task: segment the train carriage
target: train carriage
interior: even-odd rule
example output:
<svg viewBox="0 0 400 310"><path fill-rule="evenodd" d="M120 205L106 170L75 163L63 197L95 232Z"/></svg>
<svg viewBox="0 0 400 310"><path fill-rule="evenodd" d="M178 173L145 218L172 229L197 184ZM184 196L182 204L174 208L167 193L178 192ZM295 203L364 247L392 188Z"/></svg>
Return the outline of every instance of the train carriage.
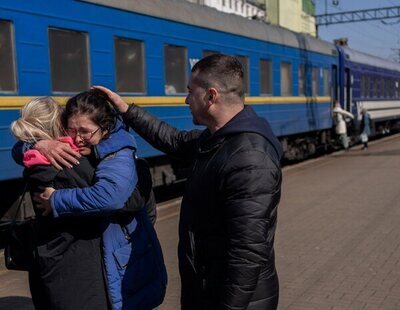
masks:
<svg viewBox="0 0 400 310"><path fill-rule="evenodd" d="M53 1L35 0L30 1L3 0L0 4L0 62L3 68L0 80L0 111L1 115L0 144L0 181L21 177L21 169L11 159L10 151L14 141L9 130L10 122L17 118L19 108L33 96L54 96L62 105L68 96L95 85L104 85L122 94L128 102L133 101L178 128L190 130L193 126L189 109L184 103L187 82L191 67L200 58L211 53L224 53L237 56L245 68L246 92L246 103L253 105L257 113L269 120L274 131L282 140L287 158L300 158L314 152L317 146L323 144L332 127L331 110L331 96L336 96L338 67L337 51L334 45L311 37L234 15L221 13L213 9L182 1L153 0L149 1L95 0L82 1L66 0ZM163 155L138 137L139 155L152 159L156 168ZM165 172L165 167L154 171L159 174ZM168 170L171 175L170 182L176 177L172 171ZM165 176L158 179L167 182Z"/></svg>
<svg viewBox="0 0 400 310"><path fill-rule="evenodd" d="M342 91L340 95L340 100L345 109L349 111L355 115L358 122L361 120L361 113L363 108L368 109L372 122L372 134L389 133L392 129L399 129L400 111L399 91L400 87L400 64L382 59L381 58L353 50L347 47L337 46L340 57L340 68L339 87Z"/></svg>

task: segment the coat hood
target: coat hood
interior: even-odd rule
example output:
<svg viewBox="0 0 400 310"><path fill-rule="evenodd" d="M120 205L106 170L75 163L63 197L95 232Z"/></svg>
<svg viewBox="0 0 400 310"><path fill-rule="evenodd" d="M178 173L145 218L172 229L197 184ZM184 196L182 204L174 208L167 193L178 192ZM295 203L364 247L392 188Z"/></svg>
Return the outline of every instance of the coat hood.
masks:
<svg viewBox="0 0 400 310"><path fill-rule="evenodd" d="M275 150L280 161L282 157L283 153L282 147L279 141L276 137L271 128L267 120L258 116L255 112L251 106L245 106L244 109L237 114L224 126L212 135L216 138L226 136L237 133L250 132L259 134L269 141Z"/></svg>
<svg viewBox="0 0 400 310"><path fill-rule="evenodd" d="M93 147L95 157L97 160L101 160L113 153L117 152L122 149L126 148L130 148L136 151L137 147L136 141L132 134L131 134L126 130L123 121L117 120L116 126L109 137L103 140L97 145Z"/></svg>

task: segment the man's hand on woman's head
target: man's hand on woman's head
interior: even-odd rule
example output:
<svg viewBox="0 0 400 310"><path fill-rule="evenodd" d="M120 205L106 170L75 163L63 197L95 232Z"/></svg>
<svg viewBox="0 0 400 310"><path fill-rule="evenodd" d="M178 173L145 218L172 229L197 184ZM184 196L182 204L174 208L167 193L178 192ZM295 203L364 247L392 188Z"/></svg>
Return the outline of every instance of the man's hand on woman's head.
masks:
<svg viewBox="0 0 400 310"><path fill-rule="evenodd" d="M92 89L95 89L100 91L106 94L113 105L120 113L125 113L128 109L129 107L127 103L123 101L123 99L116 93L105 87L101 86L92 86Z"/></svg>
<svg viewBox="0 0 400 310"><path fill-rule="evenodd" d="M42 216L47 216L51 214L52 210L50 200L51 196L55 190L54 188L50 187L46 187L44 191L40 194L36 194L33 196L33 200L38 204L35 206L39 209L43 211Z"/></svg>
<svg viewBox="0 0 400 310"><path fill-rule="evenodd" d="M72 168L72 166L79 163L80 154L71 149L71 147L66 143L54 140L42 140L37 142L34 146L34 148L44 155L57 170L62 170L62 167Z"/></svg>

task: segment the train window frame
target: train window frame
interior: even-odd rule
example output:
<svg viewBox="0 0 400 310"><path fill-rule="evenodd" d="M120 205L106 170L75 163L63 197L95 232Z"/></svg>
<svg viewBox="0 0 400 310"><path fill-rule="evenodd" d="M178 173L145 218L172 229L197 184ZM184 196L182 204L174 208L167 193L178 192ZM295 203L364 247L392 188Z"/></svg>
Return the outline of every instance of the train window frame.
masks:
<svg viewBox="0 0 400 310"><path fill-rule="evenodd" d="M173 44L169 44L167 43L165 44L164 45L163 53L164 75L164 91L165 95L169 96L182 95L186 95L186 92L188 80L188 48L185 46ZM176 89L176 87L172 84L166 84L172 80L168 80L170 77L167 72L166 60L167 54L167 49L169 48L182 49L184 53L183 58L184 58L182 62L182 58L181 60L183 65L183 69L181 73L183 73L183 81L182 85L179 85L181 89Z"/></svg>
<svg viewBox="0 0 400 310"><path fill-rule="evenodd" d="M147 92L146 64L146 57L145 42L138 39L115 35L114 38L114 65L115 83L115 87L117 92L123 94L146 94ZM139 44L140 56L140 73L132 71L133 80L137 80L137 77L140 76L141 80L140 84L144 87L140 90L123 90L118 88L118 78L117 63L119 59L121 59L120 55L117 55L117 42L124 42L122 41L130 43L135 43ZM139 65L135 64L133 65L135 68ZM129 80L127 84L130 84L132 80ZM131 70L132 68L128 69ZM127 66L122 66L125 67Z"/></svg>
<svg viewBox="0 0 400 310"><path fill-rule="evenodd" d="M272 59L264 58L260 58L259 63L259 68L260 88L260 95L265 96L273 96L273 61ZM267 68L266 75L263 75L262 64L263 63L267 64ZM265 85L266 85L266 92L263 91L262 85L264 85L263 76L266 76L267 78Z"/></svg>
<svg viewBox="0 0 400 310"><path fill-rule="evenodd" d="M243 55L234 55L238 60L241 63L244 75L243 80L243 82L245 86L244 93L247 95L251 94L250 93L250 69L249 56Z"/></svg>
<svg viewBox="0 0 400 310"><path fill-rule="evenodd" d="M9 50L8 49L9 55L10 56L6 60L7 63L10 62L10 75L5 78L12 80L10 87L12 88L6 89L3 90L0 86L0 93L3 94L14 94L18 92L18 84L17 73L18 75L17 69L16 56L15 37L15 33L14 24L11 20L1 19L0 20L0 24L6 24L8 27L8 33L9 37L7 38L10 43Z"/></svg>
<svg viewBox="0 0 400 310"><path fill-rule="evenodd" d="M282 61L280 64L280 84L281 96L293 96L293 80L292 63L287 61ZM288 79L289 79L289 83L283 83L283 81L284 77L282 73L285 66L287 66L287 70L285 69L288 73L289 74ZM284 85L286 85L289 87L286 89L284 89ZM288 90L287 92L285 91Z"/></svg>
<svg viewBox="0 0 400 310"><path fill-rule="evenodd" d="M90 85L92 85L91 78L90 46L89 37L89 33L86 31L50 26L48 29L48 44L49 58L50 72L51 94L73 94L89 89ZM79 82L77 85L83 85L83 87L79 87L73 90L61 90L55 89L54 82L53 74L54 64L52 58L52 43L51 32L55 31L67 33L73 33L83 35L84 39L84 46L86 49L85 57L82 60L86 59L86 66L87 80L87 84ZM65 74L61 74L62 78L61 80L65 80Z"/></svg>
<svg viewBox="0 0 400 310"><path fill-rule="evenodd" d="M298 68L298 95L301 96L306 96L307 86L306 66L306 64L302 63L301 63Z"/></svg>

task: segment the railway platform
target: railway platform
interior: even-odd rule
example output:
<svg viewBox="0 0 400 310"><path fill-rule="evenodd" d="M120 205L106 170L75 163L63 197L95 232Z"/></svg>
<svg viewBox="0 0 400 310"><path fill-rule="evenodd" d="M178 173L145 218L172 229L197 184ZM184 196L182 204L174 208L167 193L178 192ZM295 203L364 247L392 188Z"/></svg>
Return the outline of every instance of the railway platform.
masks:
<svg viewBox="0 0 400 310"><path fill-rule="evenodd" d="M389 310L400 309L400 184L398 180L400 172L400 135L385 138L372 143L367 151L363 151L360 146L353 147L349 152L340 152L284 168L284 178L282 192L282 200L279 207L276 240L276 260L280 281L280 296L279 309L291 310L380 309ZM159 207L158 221L156 226L163 248L169 275L169 284L165 301L159 310L172 310L179 309L179 280L177 264L178 199ZM1 264L0 271L0 309L32 309L25 272L8 272Z"/></svg>

